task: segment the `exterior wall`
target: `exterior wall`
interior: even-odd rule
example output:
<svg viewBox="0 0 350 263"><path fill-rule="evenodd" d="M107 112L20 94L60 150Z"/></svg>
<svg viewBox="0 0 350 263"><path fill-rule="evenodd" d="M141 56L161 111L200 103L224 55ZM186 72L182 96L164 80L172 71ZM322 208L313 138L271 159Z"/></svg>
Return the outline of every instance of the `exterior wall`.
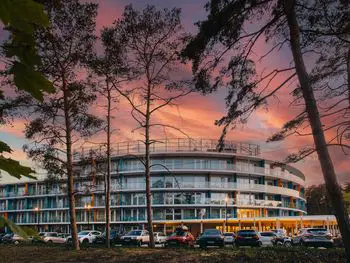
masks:
<svg viewBox="0 0 350 263"><path fill-rule="evenodd" d="M177 224L182 222L199 221L208 222L221 220L245 220L251 218L264 218L298 216L306 215L304 192L305 179L301 172L287 165L283 169L270 167L271 161L265 160L255 155L246 155L231 151L227 152L188 150L179 152L171 148L169 152L152 152L152 174L153 218L156 225L160 223ZM69 231L68 202L65 192L66 185L63 177L59 182L49 185L44 182L25 183L4 185L0 186L0 216L5 216L21 225L38 226L42 230L53 230L65 232ZM130 225L141 228L146 223L145 184L142 164L135 157L117 156L113 157L112 166L111 219L114 227ZM77 162L75 168L77 175L75 182L77 215L77 220L80 228L102 228L105 220L104 204L105 206L103 175L103 164L92 159L86 163Z"/></svg>

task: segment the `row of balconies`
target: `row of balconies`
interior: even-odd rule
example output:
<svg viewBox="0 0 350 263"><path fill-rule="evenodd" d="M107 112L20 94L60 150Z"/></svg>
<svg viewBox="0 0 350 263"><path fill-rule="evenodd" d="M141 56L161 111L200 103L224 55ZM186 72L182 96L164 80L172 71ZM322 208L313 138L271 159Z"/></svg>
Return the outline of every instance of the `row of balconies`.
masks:
<svg viewBox="0 0 350 263"><path fill-rule="evenodd" d="M208 189L238 191L242 191L263 192L273 194L278 194L300 198L304 198L304 192L283 187L259 184L239 184L231 182L220 183L212 182L199 182L194 184L190 183L179 182L178 184L172 185L172 187L167 187L167 185L153 185L152 189L168 189L166 190L175 189L179 190L184 189ZM64 195L64 193L58 190L54 190L43 193L45 192L33 193L35 192L27 193L23 193L20 195L15 192L8 192L4 195L0 197L0 198L13 197L29 196L42 195ZM111 190L113 192L118 191L129 190L133 190L141 191L145 189L145 183L129 183L124 185L112 185ZM105 188L102 186L97 186L89 189L90 192L103 193ZM87 188L81 188L75 189L75 190L84 194L87 190Z"/></svg>
<svg viewBox="0 0 350 263"><path fill-rule="evenodd" d="M270 207L293 208L303 210L305 210L305 204L297 202L293 203L286 202L282 201L268 200L261 200L257 199L249 201L245 200L236 200L232 199L226 203L229 206L252 207ZM203 198L197 202L178 202L174 201L168 202L164 199L163 202L153 202L153 206L181 206L185 205L188 206L193 206L197 205L202 206L208 205L213 206L225 206L226 204L225 200L213 200L210 198ZM18 207L16 206L0 207L0 211L11 211L32 210L36 213L35 209L40 209L38 210L47 209L68 209L68 203L66 206L62 205L57 206L56 204L49 206L30 206ZM111 206L118 207L134 207L145 206L145 202L140 202L136 204L132 203L128 203L115 200L111 200ZM106 205L104 201L94 203L96 208L100 208ZM84 209L85 203L80 202L76 202L76 208ZM90 207L92 209L95 207Z"/></svg>

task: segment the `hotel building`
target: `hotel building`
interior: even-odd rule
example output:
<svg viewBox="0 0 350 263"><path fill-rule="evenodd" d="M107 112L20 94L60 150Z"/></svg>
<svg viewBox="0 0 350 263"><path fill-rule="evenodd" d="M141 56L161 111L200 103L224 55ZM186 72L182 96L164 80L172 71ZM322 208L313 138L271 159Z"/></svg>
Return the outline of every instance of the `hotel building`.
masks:
<svg viewBox="0 0 350 263"><path fill-rule="evenodd" d="M217 141L202 139L168 139L157 141L151 145L151 185L154 228L159 231L170 232L177 225L184 224L190 227L192 232L198 233L209 227L223 228L227 226L226 230L234 231L240 228L255 228L261 230L278 227L283 227L292 232L297 228L307 225L312 226L321 225L335 228L335 218L331 216L323 217L306 216L305 177L302 172L290 165L276 166L273 160L264 159L261 155L259 146L247 143L227 142L221 151L216 150ZM43 231L52 231L69 232L69 217L65 178L58 178L56 182L40 181L0 185L0 216L5 216L19 225L34 226ZM111 220L112 228L142 228L146 226L146 212L144 168L141 161L144 151L144 143L136 141L113 144L111 191ZM104 229L105 215L104 177L105 165L101 157L102 149L81 149L75 153L75 191L76 213L79 229Z"/></svg>

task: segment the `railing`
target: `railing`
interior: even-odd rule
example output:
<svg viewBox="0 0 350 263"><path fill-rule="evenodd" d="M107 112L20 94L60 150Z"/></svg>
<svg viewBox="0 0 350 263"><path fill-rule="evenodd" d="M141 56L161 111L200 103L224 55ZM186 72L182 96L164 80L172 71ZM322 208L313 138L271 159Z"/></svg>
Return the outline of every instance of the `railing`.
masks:
<svg viewBox="0 0 350 263"><path fill-rule="evenodd" d="M201 139L179 138L175 138L173 139L162 139L156 140L151 144L150 149L152 153L175 152L219 152L218 145L218 140L210 139ZM144 154L145 152L145 144L141 141L127 141L118 143L112 145L112 156L118 156L125 155ZM260 155L260 146L255 144L246 143L230 141L226 141L221 151L222 152L243 154L244 155L256 156ZM80 151L75 150L73 158L76 162L82 159L94 157L101 157L105 156L105 148L101 146L99 147L88 147L80 149Z"/></svg>

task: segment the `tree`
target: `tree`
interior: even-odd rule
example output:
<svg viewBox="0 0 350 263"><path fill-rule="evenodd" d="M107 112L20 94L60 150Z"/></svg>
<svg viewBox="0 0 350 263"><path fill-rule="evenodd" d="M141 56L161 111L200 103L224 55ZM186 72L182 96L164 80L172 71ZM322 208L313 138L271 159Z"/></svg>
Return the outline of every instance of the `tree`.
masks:
<svg viewBox="0 0 350 263"><path fill-rule="evenodd" d="M73 148L82 136L89 136L102 126L102 121L88 113L88 106L97 98L86 81L76 72L83 69L83 63L91 53L95 39L94 33L95 27L95 20L97 13L97 5L89 3L80 4L78 0L68 0L57 3L49 1L45 2L45 9L52 25L47 29L36 32L36 40L39 46L38 53L42 61L42 66L38 69L53 82L57 91L55 95L45 97L44 102L34 106L31 115L33 119L27 126L25 132L26 138L32 140L32 144L25 147L27 154L34 160L40 162L47 171L49 177L62 176L67 177L67 192L69 203L69 215L74 249L79 250L75 209L75 197L73 163Z"/></svg>
<svg viewBox="0 0 350 263"><path fill-rule="evenodd" d="M143 139L139 140L145 145L143 158L138 158L145 168L146 191L147 217L148 227L150 238L150 246L154 248L150 182L150 173L152 166L150 159L150 146L157 141L152 138L152 129L157 128L171 128L181 133L179 129L170 125L155 121L153 117L157 111L167 106L174 106L175 101L191 92L185 80L181 80L177 82L172 81L170 74L176 71L180 65L179 52L184 47L182 28L180 20L180 10L175 8L170 10L166 9L159 11L153 6L148 6L141 12L134 9L132 5L128 5L125 9L121 19L116 21L114 26L105 30L105 34L110 36L110 45L119 45L122 43L123 52L127 55L126 60L128 65L138 77L138 81L125 87L120 87L112 80L112 85L131 106L131 115L138 125L133 131L141 130Z"/></svg>
<svg viewBox="0 0 350 263"><path fill-rule="evenodd" d="M349 217L346 211L340 187L337 180L333 163L328 150L329 145L326 140L319 110L316 100L314 83L305 66L304 56L310 46L304 39L306 32L301 30L301 25L308 24L304 17L313 17L320 10L314 10L315 6L322 4L333 5L330 10L336 12L336 16L341 17L348 12L349 5L343 1L313 1L312 5L309 1L295 0L268 0L254 1L236 0L228 1L212 0L205 6L209 12L207 20L199 23L199 33L194 36L183 52L183 56L192 60L194 76L197 86L203 92L211 92L224 85L228 90L226 101L228 111L226 115L215 123L224 127L220 142L221 147L229 127L234 127L240 122L245 122L253 112L265 104L269 98L277 96L278 92L287 89L296 78L299 85L294 91L294 95L301 99L303 108L301 113L294 119L286 123L281 133L276 134L270 139L275 141L285 138L287 133L291 128L300 127L306 119L310 128L315 147L311 150L304 150L288 159L288 161L296 161L308 155L313 151L317 152L327 190L332 202L339 227L345 244L348 261L350 263L350 226ZM277 52L284 48L288 45L294 65L276 68L267 73L263 72L259 74L256 70L253 55L256 51L254 49L261 38L273 44L271 49L266 54L260 54L259 62L263 60L273 52ZM277 84L272 82L277 80L277 76L284 79ZM341 33L348 38L349 34L348 30ZM221 67L219 73L212 77L218 67ZM314 24L320 24L319 20L313 20ZM317 17L321 20L328 17ZM256 26L248 26L249 22ZM231 58L227 61L229 54Z"/></svg>
<svg viewBox="0 0 350 263"><path fill-rule="evenodd" d="M307 188L306 189L305 194L307 205L307 211L308 215L327 215L334 214L334 210L332 207L331 202L324 184L319 184L321 185L313 185Z"/></svg>
<svg viewBox="0 0 350 263"><path fill-rule="evenodd" d="M117 107L113 105L119 100L114 86L120 86L123 82L130 81L132 78L129 73L128 67L125 63L125 58L121 44L114 41L109 34L111 31L107 30L101 31L101 38L104 49L104 54L101 56L94 55L89 61L89 66L96 77L97 81L102 82L97 84L97 90L98 94L106 99L106 104L104 108L106 109L106 124L105 128L106 136L106 141L104 145L106 148L106 156L99 156L100 162L106 162L105 181L105 206L106 224L105 228L106 234L106 244L109 249L110 245L110 207L111 175L111 137L113 132L112 121L112 112Z"/></svg>
<svg viewBox="0 0 350 263"><path fill-rule="evenodd" d="M0 20L10 34L9 39L5 44L1 46L4 57L2 62L7 66L7 70L1 73L6 76L12 76L16 87L20 90L26 91L38 100L42 100L44 92L50 93L54 92L53 85L37 70L37 66L40 65L40 59L37 55L35 40L33 35L35 27L46 27L50 24L48 18L43 9L42 5L31 0L18 1L8 0L3 0L0 4ZM32 169L22 165L17 161L10 158L6 158L2 153L11 153L12 149L5 143L0 140L0 170L7 172L11 176L15 177L19 179L23 176L30 178L35 178L32 174L36 172ZM3 102L1 104L1 112L3 109L3 104L6 104L7 100L4 96L3 91L3 87L0 90L0 98ZM4 122L3 114L1 113L1 122Z"/></svg>

